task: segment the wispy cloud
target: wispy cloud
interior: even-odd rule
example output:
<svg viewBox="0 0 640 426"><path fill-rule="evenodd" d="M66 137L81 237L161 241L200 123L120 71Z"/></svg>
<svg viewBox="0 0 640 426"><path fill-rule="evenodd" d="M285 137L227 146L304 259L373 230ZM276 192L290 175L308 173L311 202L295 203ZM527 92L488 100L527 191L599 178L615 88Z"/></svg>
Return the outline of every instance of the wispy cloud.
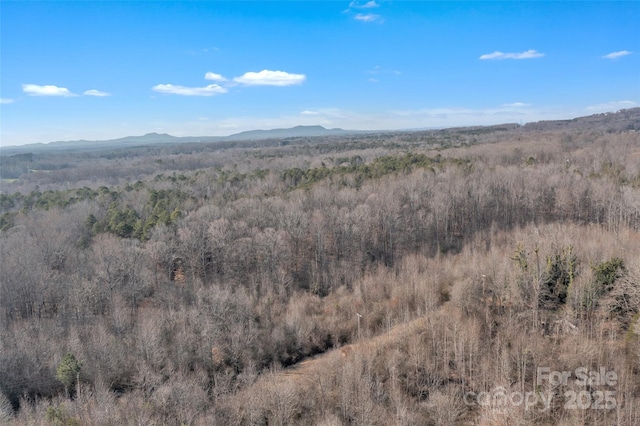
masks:
<svg viewBox="0 0 640 426"><path fill-rule="evenodd" d="M233 81L240 84L248 86L286 86L302 84L306 79L306 75L302 74L295 74L282 71L263 70L259 72L248 72L239 77L235 77Z"/></svg>
<svg viewBox="0 0 640 426"><path fill-rule="evenodd" d="M207 72L204 78L207 80L214 81L218 81L222 82L227 81L227 79L221 75L216 73L211 72Z"/></svg>
<svg viewBox="0 0 640 426"><path fill-rule="evenodd" d="M229 90L216 84L212 84L204 87L187 87L179 85L165 84L158 84L151 89L154 91L166 94L173 94L187 96L212 96L225 93Z"/></svg>
<svg viewBox="0 0 640 426"><path fill-rule="evenodd" d="M380 81L380 77L388 75L393 75L398 76L402 74L402 72L398 70L389 69L381 67L380 65L376 65L371 69L365 70L366 74L374 75L377 77L371 77L367 80L371 82L376 82Z"/></svg>
<svg viewBox="0 0 640 426"><path fill-rule="evenodd" d="M205 80L220 82L220 84L212 84L202 87L189 87L180 85L168 84L159 84L153 87L152 90L159 93L180 95L185 96L212 96L227 93L231 87L238 85L251 86L283 86L298 85L305 81L306 77L304 74L296 74L280 71L263 70L259 72L248 72L230 81L220 74L210 72L206 72L204 76Z"/></svg>
<svg viewBox="0 0 640 426"><path fill-rule="evenodd" d="M502 105L505 107L514 107L518 108L519 107L524 107L532 105L528 103L519 102L515 102L513 103L507 103Z"/></svg>
<svg viewBox="0 0 640 426"><path fill-rule="evenodd" d="M375 0L354 0L350 2L349 6L343 13L351 15L354 19L361 22L370 23L383 23L384 19L380 14L371 13L366 11L380 7L380 3Z"/></svg>
<svg viewBox="0 0 640 426"><path fill-rule="evenodd" d="M605 103L589 106L586 109L587 111L592 112L603 112L616 111L622 109L633 108L638 106L638 103L634 101L625 100L621 101L613 101Z"/></svg>
<svg viewBox="0 0 640 426"><path fill-rule="evenodd" d="M358 20L358 21L370 23L376 22L380 23L384 22L384 20L380 15L371 13L365 14L359 13L355 15L354 19Z"/></svg>
<svg viewBox="0 0 640 426"><path fill-rule="evenodd" d="M619 51L613 52L603 56L602 58L607 59L616 59L632 54L633 52L625 50L621 50L623 51Z"/></svg>
<svg viewBox="0 0 640 426"><path fill-rule="evenodd" d="M357 1L355 0L350 3L349 8L358 9L365 9L376 8L380 6L375 0L365 1L367 2Z"/></svg>
<svg viewBox="0 0 640 426"><path fill-rule="evenodd" d="M23 92L31 96L51 96L68 97L77 96L66 88L53 85L47 85L23 84L22 86Z"/></svg>
<svg viewBox="0 0 640 426"><path fill-rule="evenodd" d="M214 46L215 47L211 47L199 49L194 49L188 50L184 53L194 56L198 55L203 54L220 51L220 49L219 48Z"/></svg>
<svg viewBox="0 0 640 426"><path fill-rule="evenodd" d="M0 98L0 104L9 104L14 103L14 101L13 99L5 98Z"/></svg>
<svg viewBox="0 0 640 426"><path fill-rule="evenodd" d="M335 119L342 119L346 118L351 115L355 114L354 112L346 110L339 108L321 108L316 110L305 110L300 112L301 115L308 116L321 116L326 118Z"/></svg>
<svg viewBox="0 0 640 426"><path fill-rule="evenodd" d="M505 53L498 51L492 52L494 53L484 54L479 57L480 60L493 60L516 59L529 59L540 58L544 56L544 54L536 51L537 50L527 50L527 51L516 53Z"/></svg>
<svg viewBox="0 0 640 426"><path fill-rule="evenodd" d="M109 93L94 89L89 89L91 90L86 90L83 94L87 96L102 97L112 96L111 95L110 93Z"/></svg>

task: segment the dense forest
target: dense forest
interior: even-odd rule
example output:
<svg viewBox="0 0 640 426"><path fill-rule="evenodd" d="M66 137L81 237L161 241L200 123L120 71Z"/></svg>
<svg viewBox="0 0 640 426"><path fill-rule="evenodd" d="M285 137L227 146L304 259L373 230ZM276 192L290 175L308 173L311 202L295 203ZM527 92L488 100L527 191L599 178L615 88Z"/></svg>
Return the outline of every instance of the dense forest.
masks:
<svg viewBox="0 0 640 426"><path fill-rule="evenodd" d="M640 425L640 108L569 121L440 130L277 139L259 141L149 145L118 149L2 154L0 208L0 423L42 425L211 425L391 425L584 425ZM540 368L553 372L608 371L615 380L580 383L575 374L560 383L540 379ZM535 397L529 406L514 395Z"/></svg>

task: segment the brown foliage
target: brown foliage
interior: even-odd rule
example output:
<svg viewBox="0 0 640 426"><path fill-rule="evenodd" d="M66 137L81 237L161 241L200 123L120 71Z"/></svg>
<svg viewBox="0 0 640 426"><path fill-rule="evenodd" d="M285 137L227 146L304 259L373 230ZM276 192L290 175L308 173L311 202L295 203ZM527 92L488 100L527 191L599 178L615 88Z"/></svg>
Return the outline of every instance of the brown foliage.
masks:
<svg viewBox="0 0 640 426"><path fill-rule="evenodd" d="M638 424L640 351L637 329L640 310L638 133L604 133L520 132L516 129L500 134L456 134L472 146L433 151L434 147L454 145L455 133L416 136L415 141L388 136L403 149L428 156L428 163L412 167L393 145L306 144L224 152L204 155L217 166L191 154L171 156L173 167L186 175L154 177L153 171L171 172L169 161L154 164L152 157L140 159L140 174L131 175L133 160L112 174L114 183L126 176L144 179L145 190L111 188L125 205L143 212L148 191L178 189L189 194L180 219L154 227L145 242L105 234L89 235L83 225L89 213L101 220L109 204L99 197L64 207L16 213L13 226L0 234L0 322L0 388L1 416L7 416L7 400L16 411L8 415L15 424L44 424L47 412L86 424L462 424ZM568 411L561 404L544 413L464 404L464 396L501 386L513 392L535 391L536 368L542 366L560 371L603 366L618 373L617 410ZM549 265L570 246L576 261L566 285L566 297L547 306L538 304L545 285L552 285ZM71 401L55 378L55 367L67 352L83 362L82 392ZM614 258L623 259L627 271L603 292L595 288L592 266ZM302 174L323 164L336 168L331 175L294 185L286 171L297 167ZM390 168L375 177L361 168L377 159ZM364 165L342 161L345 155L364 159ZM555 391L577 390L568 385Z"/></svg>

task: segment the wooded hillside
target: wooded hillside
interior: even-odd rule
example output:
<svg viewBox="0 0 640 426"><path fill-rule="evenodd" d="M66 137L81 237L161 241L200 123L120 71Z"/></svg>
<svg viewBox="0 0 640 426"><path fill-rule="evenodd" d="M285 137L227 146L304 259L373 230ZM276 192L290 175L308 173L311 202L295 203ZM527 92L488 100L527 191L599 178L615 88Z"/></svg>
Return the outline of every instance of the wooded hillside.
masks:
<svg viewBox="0 0 640 426"><path fill-rule="evenodd" d="M517 126L276 140L251 143L167 145L70 154L43 153L4 158L0 211L0 422L15 424L252 424L326 424L640 425L640 140L638 110L612 115L610 128L604 116L566 125ZM538 368L572 372L580 368L616 372L616 385L538 382ZM477 396L500 387L508 394L552 395L552 404L483 404ZM595 403L604 391L615 392L600 409ZM580 396L575 410L565 404L572 394ZM314 359L310 368L298 364Z"/></svg>

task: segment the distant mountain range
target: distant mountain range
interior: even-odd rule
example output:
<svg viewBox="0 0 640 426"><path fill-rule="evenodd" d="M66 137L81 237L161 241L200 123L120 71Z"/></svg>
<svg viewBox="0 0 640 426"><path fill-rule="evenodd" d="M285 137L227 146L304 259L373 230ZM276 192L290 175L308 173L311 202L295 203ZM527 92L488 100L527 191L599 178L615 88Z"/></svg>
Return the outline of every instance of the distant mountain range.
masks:
<svg viewBox="0 0 640 426"><path fill-rule="evenodd" d="M317 125L315 126L298 126L290 128L275 129L269 130L258 130L246 131L225 137L221 140L228 141L257 140L279 138L302 137L308 137L351 134L356 133L362 133L357 131L350 131L337 128L331 129L327 129L322 126Z"/></svg>
<svg viewBox="0 0 640 426"><path fill-rule="evenodd" d="M178 137L163 133L150 133L140 136L129 136L116 139L97 141L84 140L66 141L59 141L47 143L39 143L17 146L2 147L3 154L11 154L21 152L34 152L43 150L94 149L121 148L138 146L181 143L250 141L272 139L281 139L303 137L334 136L363 133L359 131L350 131L337 128L327 129L322 126L297 126L290 128L283 128L267 130L256 130L246 131L226 136L200 136Z"/></svg>
<svg viewBox="0 0 640 426"><path fill-rule="evenodd" d="M640 130L640 108L632 108L628 109L623 109L616 112L610 112L602 113L565 120L551 120L528 123L523 126L525 130L538 131L542 130L546 131L553 130L596 130L611 131Z"/></svg>
<svg viewBox="0 0 640 426"><path fill-rule="evenodd" d="M75 141L62 141L47 143L40 143L18 146L2 147L2 154L12 154L30 152L39 152L45 150L69 150L73 149L90 150L136 147L150 145L161 145L181 143L198 143L231 142L308 137L335 136L354 134L391 133L387 131L353 131L336 128L330 129L318 125L314 126L300 126L267 130L252 130L224 136L178 137L167 134L155 133L150 133L140 136L130 136L117 139L98 141L79 140ZM510 123L498 126L508 126L514 128L520 128L527 131L572 130L587 130L585 129L616 131L627 130L640 130L640 108L624 109L614 113L604 113L564 120L539 121L521 126L515 123ZM463 128L452 128L451 132L466 129L492 128L497 126L474 126ZM404 132L401 129L392 133Z"/></svg>

